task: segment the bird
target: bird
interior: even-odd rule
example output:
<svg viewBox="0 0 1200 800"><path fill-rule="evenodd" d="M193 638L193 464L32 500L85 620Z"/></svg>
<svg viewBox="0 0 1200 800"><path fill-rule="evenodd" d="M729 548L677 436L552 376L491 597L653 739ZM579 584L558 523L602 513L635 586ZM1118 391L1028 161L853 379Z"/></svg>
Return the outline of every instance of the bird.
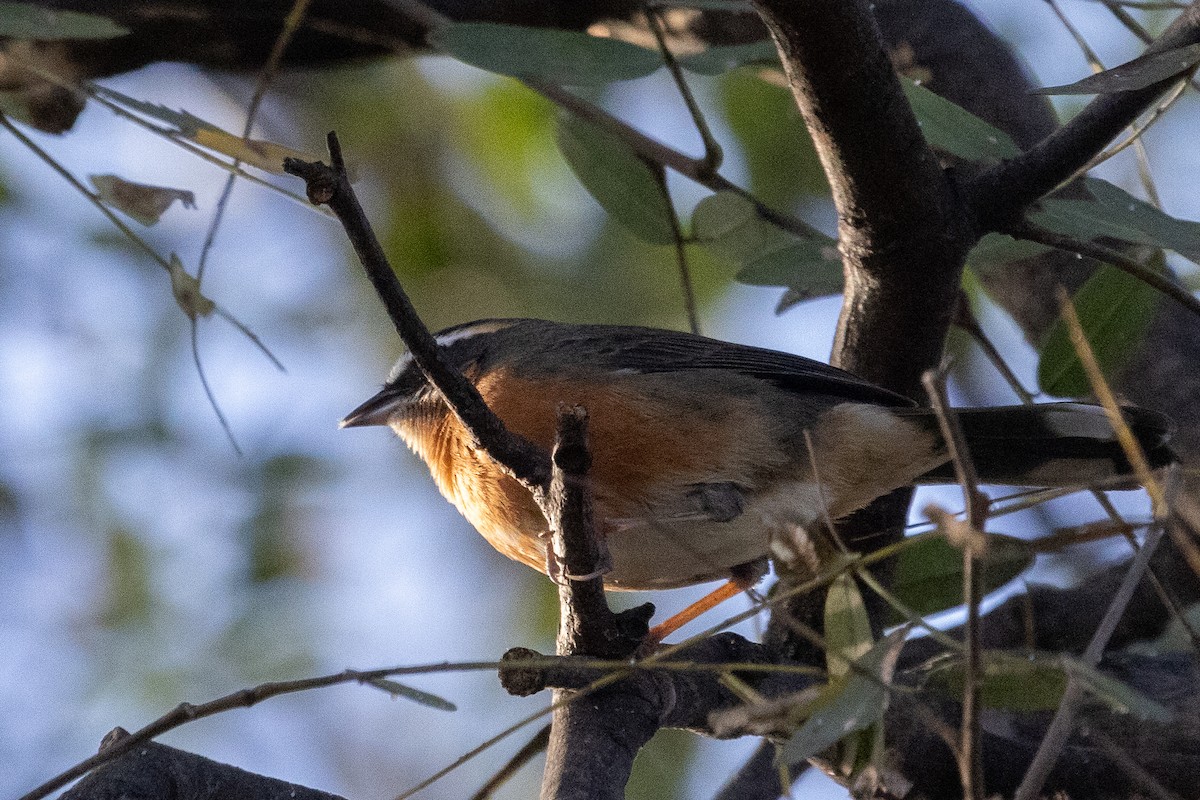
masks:
<svg viewBox="0 0 1200 800"><path fill-rule="evenodd" d="M814 552L814 531L824 520L842 518L896 489L918 483L954 483L954 474L934 411L845 371L806 357L674 331L634 326L561 323L536 319L485 319L450 327L434 335L447 360L467 377L507 428L549 451L554 443L556 410L562 403L584 407L589 415L590 484L597 527L609 554L604 588L618 590L668 589L721 579L753 583L771 554ZM498 552L548 574L549 526L530 492L480 450L408 353L398 359L382 389L343 418L341 427L388 426L425 462L439 490ZM1085 485L1132 472L1103 408L1074 401L955 410L982 483L1045 487ZM1156 412L1129 406L1121 412L1154 468L1172 463L1170 419Z"/></svg>

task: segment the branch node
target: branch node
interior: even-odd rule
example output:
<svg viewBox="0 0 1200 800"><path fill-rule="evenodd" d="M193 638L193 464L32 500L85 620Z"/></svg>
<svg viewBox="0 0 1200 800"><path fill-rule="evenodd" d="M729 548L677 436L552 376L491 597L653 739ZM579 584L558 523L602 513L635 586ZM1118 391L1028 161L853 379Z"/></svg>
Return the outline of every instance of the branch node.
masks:
<svg viewBox="0 0 1200 800"><path fill-rule="evenodd" d="M513 647L504 653L500 660L505 664L512 663L512 666L503 666L499 671L499 676L502 687L511 695L521 697L531 696L547 688L545 670L541 668L520 666L520 662L543 659L543 655L531 649L522 647Z"/></svg>

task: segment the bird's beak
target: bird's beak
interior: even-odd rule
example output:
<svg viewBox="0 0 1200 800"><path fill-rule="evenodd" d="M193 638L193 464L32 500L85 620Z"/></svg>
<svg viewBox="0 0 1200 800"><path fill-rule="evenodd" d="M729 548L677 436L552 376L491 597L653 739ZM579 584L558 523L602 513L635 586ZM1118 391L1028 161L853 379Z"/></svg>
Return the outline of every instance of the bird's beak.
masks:
<svg viewBox="0 0 1200 800"><path fill-rule="evenodd" d="M392 414L405 400L405 396L391 388L385 388L353 410L340 421L339 428L387 425Z"/></svg>

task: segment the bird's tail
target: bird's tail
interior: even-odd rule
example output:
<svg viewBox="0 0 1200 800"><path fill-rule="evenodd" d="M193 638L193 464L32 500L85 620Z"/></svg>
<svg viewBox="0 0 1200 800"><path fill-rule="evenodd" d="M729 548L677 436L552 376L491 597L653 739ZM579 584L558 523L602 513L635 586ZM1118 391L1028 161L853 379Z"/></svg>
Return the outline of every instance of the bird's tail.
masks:
<svg viewBox="0 0 1200 800"><path fill-rule="evenodd" d="M1132 468L1103 409L1099 406L1065 402L1033 405L956 410L972 460L982 483L1049 487L1083 485L1132 473ZM1122 411L1124 418L1152 468L1169 465L1177 459L1167 443L1175 427L1169 417L1143 408L1125 407ZM920 477L921 484L955 481L953 464L948 463ZM937 421L930 410L912 410L910 414L920 414L923 424L937 426Z"/></svg>

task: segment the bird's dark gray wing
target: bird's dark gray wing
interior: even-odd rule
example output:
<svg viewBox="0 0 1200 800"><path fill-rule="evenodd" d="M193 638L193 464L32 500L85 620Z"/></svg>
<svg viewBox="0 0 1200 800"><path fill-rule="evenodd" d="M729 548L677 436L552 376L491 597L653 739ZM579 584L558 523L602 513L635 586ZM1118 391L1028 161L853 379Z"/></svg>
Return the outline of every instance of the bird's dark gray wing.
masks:
<svg viewBox="0 0 1200 800"><path fill-rule="evenodd" d="M697 369L729 370L771 382L785 390L800 393L821 393L858 401L897 407L914 405L909 399L870 383L852 374L823 363L797 355L727 342L686 333L628 326L567 326L561 345L564 356L589 360L593 366L599 363L610 369L624 369L650 373Z"/></svg>

